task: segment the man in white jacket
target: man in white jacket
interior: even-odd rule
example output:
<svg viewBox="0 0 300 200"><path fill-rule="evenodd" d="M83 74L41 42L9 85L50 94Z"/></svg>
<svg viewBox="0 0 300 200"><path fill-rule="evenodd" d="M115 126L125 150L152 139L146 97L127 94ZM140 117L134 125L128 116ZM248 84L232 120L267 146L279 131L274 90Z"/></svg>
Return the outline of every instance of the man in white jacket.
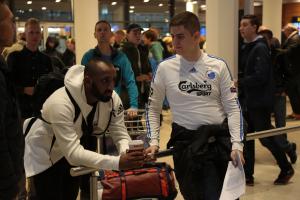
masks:
<svg viewBox="0 0 300 200"><path fill-rule="evenodd" d="M115 82L116 71L113 65L97 58L90 61L86 67L78 65L70 68L65 77L65 86L54 92L46 101L43 106L42 113L42 117L47 123L39 119L33 124L26 138L25 153L25 166L26 176L30 178L30 183L35 190L36 195L38 199L75 200L78 193L78 179L70 176L70 171L71 166L85 166L95 168L111 170L118 170L138 167L142 165L144 159L143 152L139 152L125 153L128 148L128 143L130 139L125 127L124 120L123 106L119 97L113 90ZM104 132L108 127L112 137L120 153L119 156L102 155L86 149L85 150L81 143L82 136L87 137L86 130L90 130L88 134L98 134ZM80 109L79 117L75 118L75 103ZM25 120L24 129L28 126L29 120Z"/></svg>

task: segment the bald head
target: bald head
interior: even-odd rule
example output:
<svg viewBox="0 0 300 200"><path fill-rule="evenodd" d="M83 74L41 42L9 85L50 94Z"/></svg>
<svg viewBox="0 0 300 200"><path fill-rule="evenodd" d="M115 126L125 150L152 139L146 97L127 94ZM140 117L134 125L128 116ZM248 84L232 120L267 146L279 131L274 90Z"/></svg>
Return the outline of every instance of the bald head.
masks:
<svg viewBox="0 0 300 200"><path fill-rule="evenodd" d="M288 37L294 32L299 30L291 23L289 23L285 25L283 29L283 33L284 33L286 37Z"/></svg>
<svg viewBox="0 0 300 200"><path fill-rule="evenodd" d="M104 71L108 69L114 69L114 68L113 64L102 59L98 58L94 57L96 58L92 58L85 67L85 74L90 76L94 76L100 74Z"/></svg>
<svg viewBox="0 0 300 200"><path fill-rule="evenodd" d="M89 62L85 68L84 75L84 83L87 100L90 105L98 101L106 102L110 100L112 95L115 84L115 81L116 71L113 65L110 63L106 61L102 60L98 58L94 58L89 61Z"/></svg>

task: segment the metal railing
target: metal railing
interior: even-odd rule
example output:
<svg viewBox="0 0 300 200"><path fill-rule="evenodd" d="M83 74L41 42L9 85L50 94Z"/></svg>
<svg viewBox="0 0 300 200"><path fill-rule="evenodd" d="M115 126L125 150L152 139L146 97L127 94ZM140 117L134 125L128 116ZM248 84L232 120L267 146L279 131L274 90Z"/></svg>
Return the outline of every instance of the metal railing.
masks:
<svg viewBox="0 0 300 200"><path fill-rule="evenodd" d="M252 133L248 133L246 139L247 141L256 139L268 137L282 134L286 133L297 132L295 131L300 131L300 125L298 126L294 126L278 128L262 131Z"/></svg>

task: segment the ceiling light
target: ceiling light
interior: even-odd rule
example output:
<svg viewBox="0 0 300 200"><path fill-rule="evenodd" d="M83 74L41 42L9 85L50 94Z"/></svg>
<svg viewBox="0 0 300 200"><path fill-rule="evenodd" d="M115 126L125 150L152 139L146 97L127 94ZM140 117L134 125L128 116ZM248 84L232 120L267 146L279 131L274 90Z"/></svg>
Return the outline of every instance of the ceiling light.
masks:
<svg viewBox="0 0 300 200"><path fill-rule="evenodd" d="M190 3L195 4L199 3L197 2L199 1L193 1Z"/></svg>
<svg viewBox="0 0 300 200"><path fill-rule="evenodd" d="M263 4L260 2L254 2L254 6L261 6Z"/></svg>
<svg viewBox="0 0 300 200"><path fill-rule="evenodd" d="M61 2L61 0L55 0L56 4L57 3Z"/></svg>
<svg viewBox="0 0 300 200"><path fill-rule="evenodd" d="M151 0L143 0L145 4L146 3L150 1Z"/></svg>
<svg viewBox="0 0 300 200"><path fill-rule="evenodd" d="M29 5L32 4L32 1L27 1L28 6Z"/></svg>
<svg viewBox="0 0 300 200"><path fill-rule="evenodd" d="M129 10L129 13L134 13L134 10Z"/></svg>
<svg viewBox="0 0 300 200"><path fill-rule="evenodd" d="M45 7L40 8L43 10L46 10L48 8L44 6Z"/></svg>
<svg viewBox="0 0 300 200"><path fill-rule="evenodd" d="M161 3L157 6L162 7L164 5Z"/></svg>
<svg viewBox="0 0 300 200"><path fill-rule="evenodd" d="M134 9L136 7L134 6L130 6L130 9Z"/></svg>
<svg viewBox="0 0 300 200"><path fill-rule="evenodd" d="M200 7L203 9L207 8L206 7L206 5L201 5Z"/></svg>
<svg viewBox="0 0 300 200"><path fill-rule="evenodd" d="M117 4L118 3L114 1L114 2L111 3L112 6L113 4L113 6Z"/></svg>
<svg viewBox="0 0 300 200"><path fill-rule="evenodd" d="M31 8L27 11L32 12L33 10Z"/></svg>

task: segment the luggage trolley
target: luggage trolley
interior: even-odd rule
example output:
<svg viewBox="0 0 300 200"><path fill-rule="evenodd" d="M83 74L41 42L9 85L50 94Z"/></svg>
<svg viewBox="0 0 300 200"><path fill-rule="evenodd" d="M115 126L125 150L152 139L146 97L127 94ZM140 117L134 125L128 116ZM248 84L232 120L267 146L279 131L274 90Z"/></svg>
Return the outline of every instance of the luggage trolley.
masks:
<svg viewBox="0 0 300 200"><path fill-rule="evenodd" d="M137 113L137 116L133 117L129 116L128 112L124 110L124 120L128 133L132 139L140 139L144 141L145 143L145 147L147 147L148 143L146 140L146 115L145 110L139 109ZM89 174L91 173L90 184L90 199L93 200L101 200L102 194L101 186L102 188L102 184L98 181L100 176L99 169L97 169L86 167L73 167L75 168L71 168L70 172L72 176L78 176L82 175ZM172 155L172 149L168 149L168 150L158 152L155 157L161 157L168 156ZM94 135L97 139L97 153L101 152L99 148L100 146L100 142L102 142L102 136L104 135ZM109 135L109 131L105 134ZM149 197L145 199L149 200Z"/></svg>
<svg viewBox="0 0 300 200"><path fill-rule="evenodd" d="M145 110L141 109L137 110L137 116L131 117L126 110L125 112L124 110L124 120L128 133L132 139L140 139L144 141L145 141L146 135L146 123ZM78 176L87 174L91 174L90 181L90 199L93 200L100 200L102 195L101 185L98 180L100 175L98 169L91 168L85 167L73 167L75 168L71 168L70 172L72 176ZM101 152L99 148L100 147L100 143L102 140L103 135L95 135L95 136L97 140L97 153ZM109 130L106 134L109 138Z"/></svg>
<svg viewBox="0 0 300 200"><path fill-rule="evenodd" d="M144 109L138 109L137 112L137 116L133 117L129 116L128 111L124 111L124 120L126 128L128 133L132 139L140 139L145 140L146 136L146 113Z"/></svg>

